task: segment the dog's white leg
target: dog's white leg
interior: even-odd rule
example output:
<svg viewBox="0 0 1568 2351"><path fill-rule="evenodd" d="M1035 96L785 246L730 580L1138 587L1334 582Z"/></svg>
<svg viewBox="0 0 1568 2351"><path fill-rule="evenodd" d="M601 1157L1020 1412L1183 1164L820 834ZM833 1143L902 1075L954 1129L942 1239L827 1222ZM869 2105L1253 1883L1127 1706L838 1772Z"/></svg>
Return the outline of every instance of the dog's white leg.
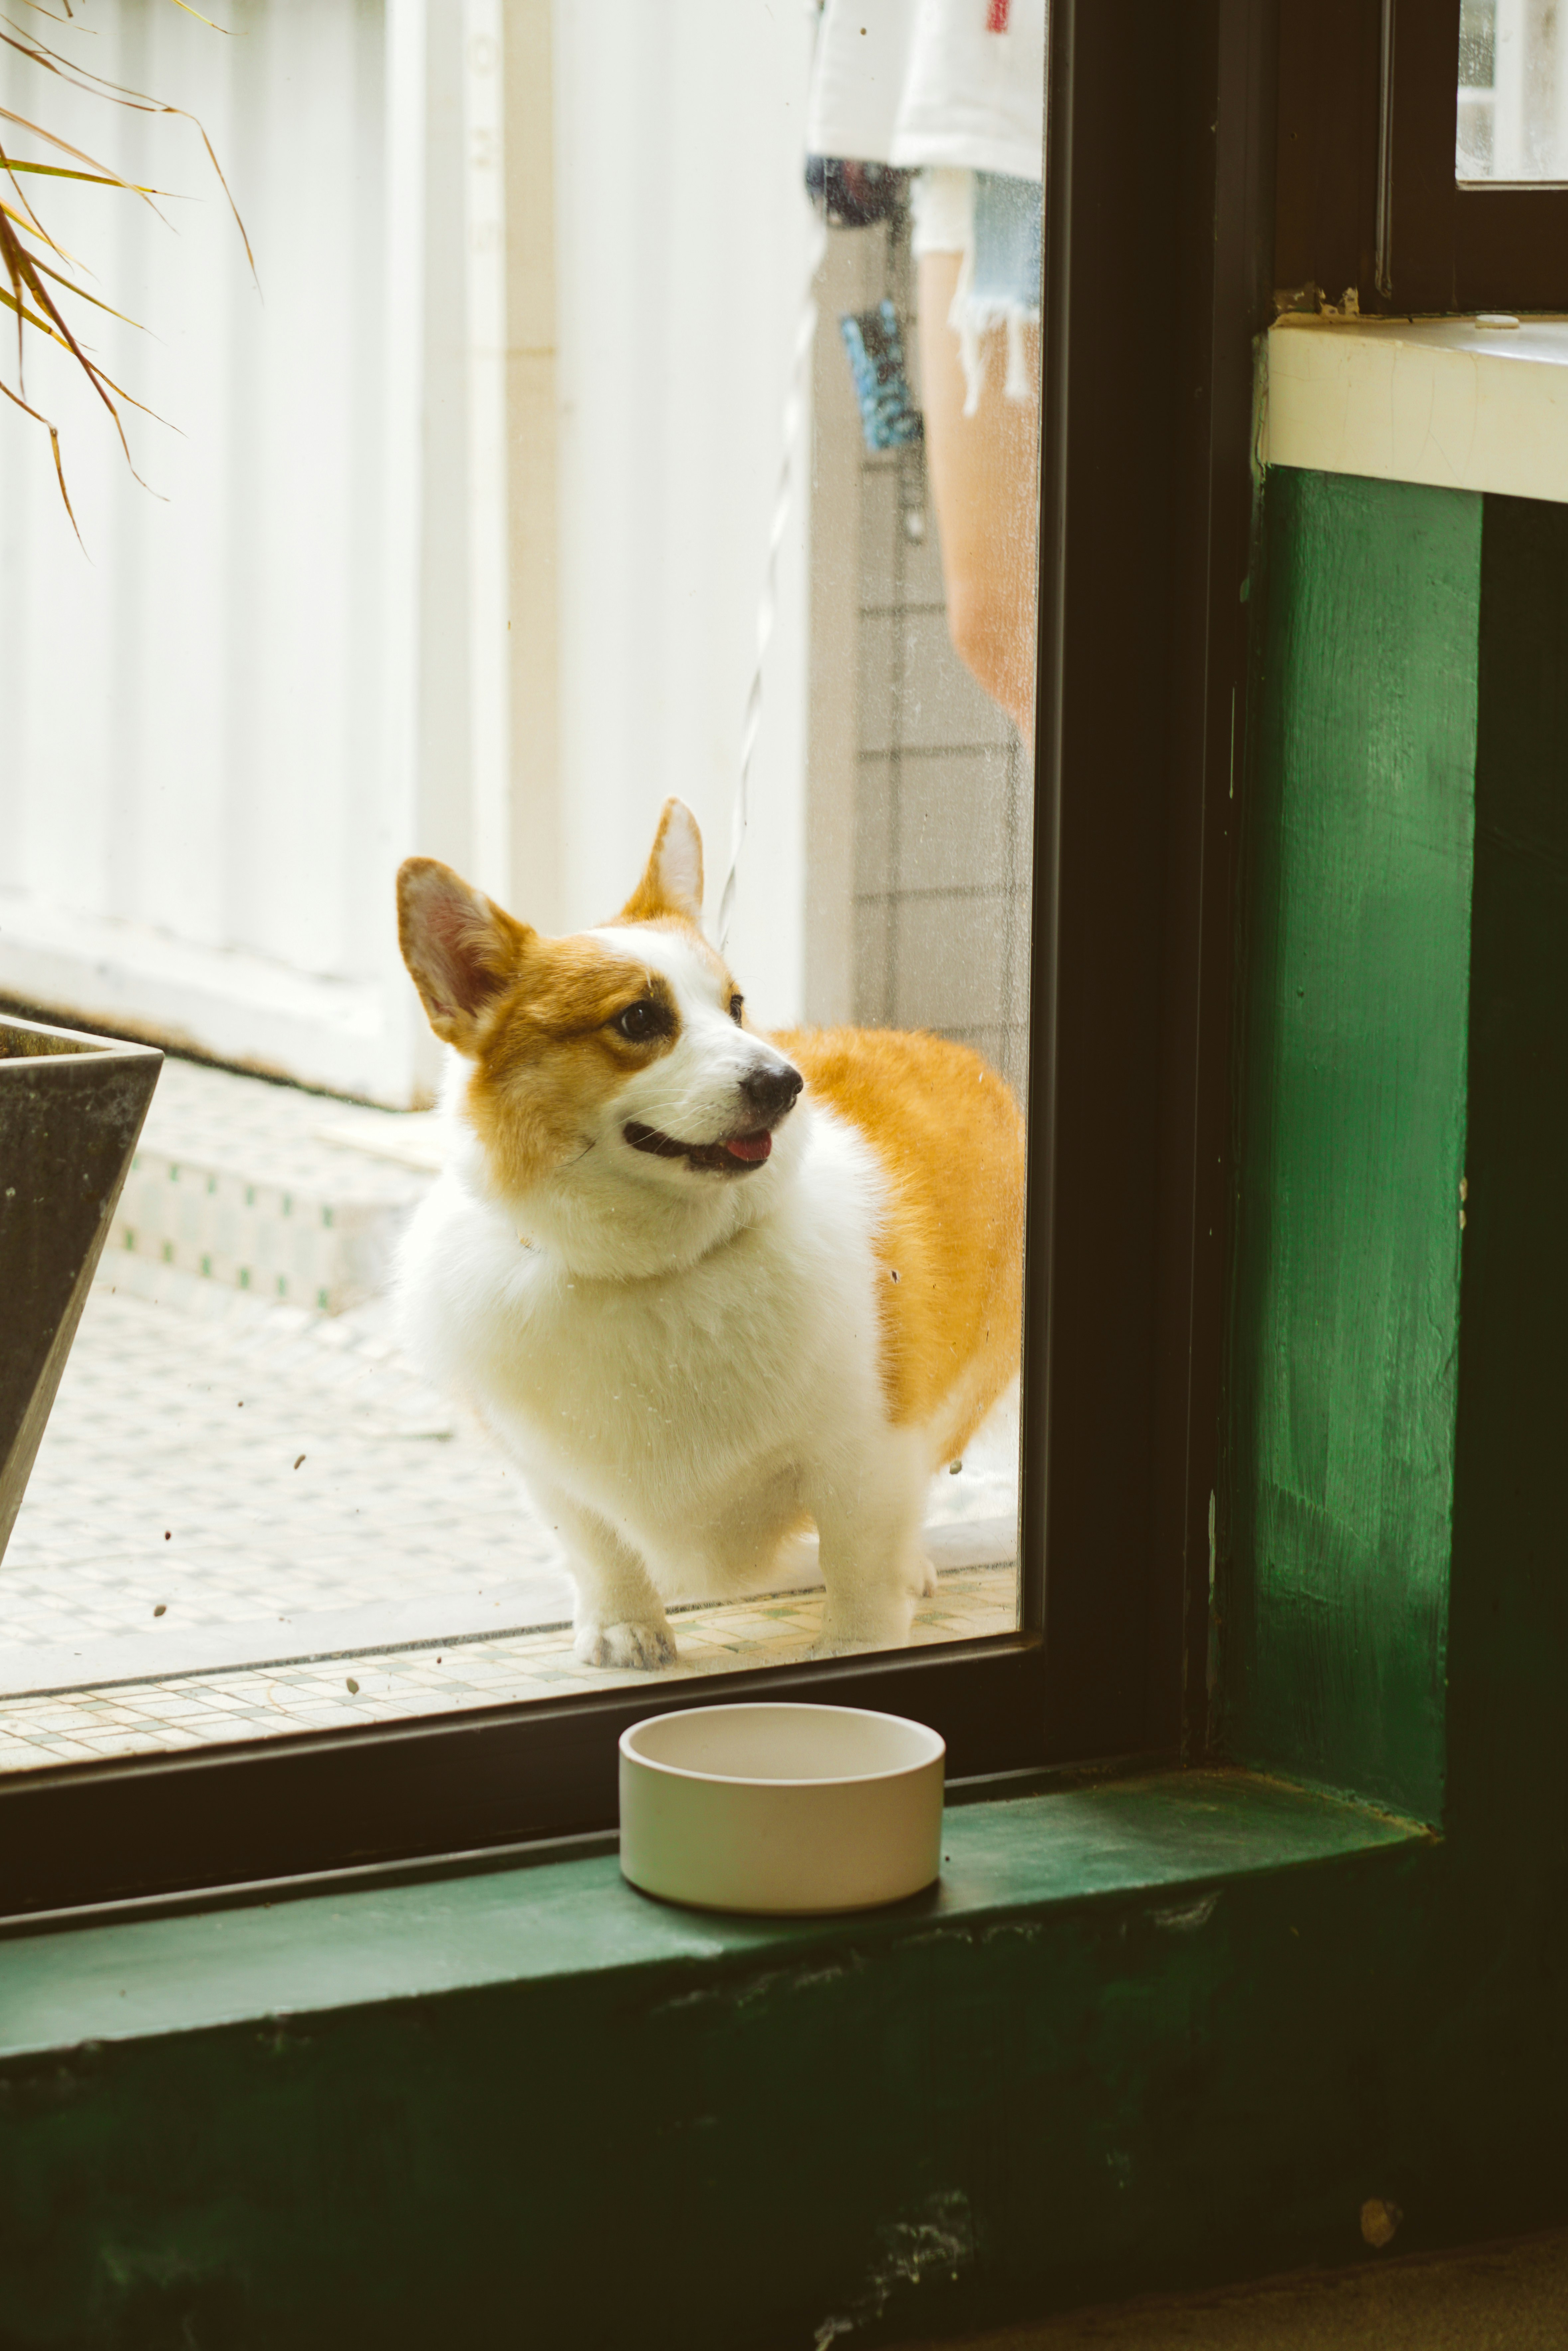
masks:
<svg viewBox="0 0 1568 2351"><path fill-rule="evenodd" d="M563 1495L548 1496L549 1516L568 1543L568 1564L578 1588L574 1618L574 1652L583 1662L599 1667L652 1670L674 1663L677 1646L661 1601L642 1559L607 1521Z"/></svg>
<svg viewBox="0 0 1568 2351"><path fill-rule="evenodd" d="M821 1539L821 1565L828 1596L816 1655L902 1646L907 1644L915 1604L932 1591L932 1573L919 1545L927 1477L923 1450L902 1432L894 1432L851 1468L823 1479L810 1500Z"/></svg>

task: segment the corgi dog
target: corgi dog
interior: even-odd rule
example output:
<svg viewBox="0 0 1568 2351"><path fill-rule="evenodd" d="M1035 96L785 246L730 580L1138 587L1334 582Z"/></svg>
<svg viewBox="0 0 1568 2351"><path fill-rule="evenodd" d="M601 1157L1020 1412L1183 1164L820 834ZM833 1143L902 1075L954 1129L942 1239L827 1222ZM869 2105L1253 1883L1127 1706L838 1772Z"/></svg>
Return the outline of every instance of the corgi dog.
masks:
<svg viewBox="0 0 1568 2351"><path fill-rule="evenodd" d="M917 1601L936 1587L919 1544L928 1479L955 1459L1018 1373L1025 1138L1018 1107L1002 1080L973 1051L927 1035L849 1029L758 1034L727 966L702 934L702 840L689 810L670 799L640 883L614 920L573 937L541 937L435 860L410 858L398 876L401 948L434 1030L450 1048L447 1164L407 1229L397 1271L404 1332L427 1374L467 1399L514 1459L565 1546L576 1589L575 1651L593 1666L654 1670L676 1657L665 1603L731 1596L777 1584L790 1539L815 1525L826 1597L818 1655L904 1645Z"/></svg>

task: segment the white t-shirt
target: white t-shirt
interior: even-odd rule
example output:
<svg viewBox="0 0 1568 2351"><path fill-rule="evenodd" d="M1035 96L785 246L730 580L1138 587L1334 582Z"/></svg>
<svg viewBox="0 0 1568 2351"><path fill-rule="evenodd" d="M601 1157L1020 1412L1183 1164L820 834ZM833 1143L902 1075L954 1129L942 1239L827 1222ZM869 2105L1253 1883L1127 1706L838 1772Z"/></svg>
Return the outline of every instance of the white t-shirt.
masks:
<svg viewBox="0 0 1568 2351"><path fill-rule="evenodd" d="M901 167L960 166L1038 181L1042 178L1046 0L1008 0L1006 32L987 29L988 0L827 0L820 32L807 129L808 152L831 157L883 162Z"/></svg>

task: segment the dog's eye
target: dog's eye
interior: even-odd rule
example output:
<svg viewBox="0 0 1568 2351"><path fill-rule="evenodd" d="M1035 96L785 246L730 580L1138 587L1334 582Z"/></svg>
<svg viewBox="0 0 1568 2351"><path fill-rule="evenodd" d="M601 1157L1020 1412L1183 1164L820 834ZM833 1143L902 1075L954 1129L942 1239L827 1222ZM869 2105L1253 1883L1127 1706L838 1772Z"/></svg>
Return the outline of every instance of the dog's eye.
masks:
<svg viewBox="0 0 1568 2351"><path fill-rule="evenodd" d="M734 993L729 1000L728 1010L732 1020L737 1025L741 1024L745 1000L739 993Z"/></svg>
<svg viewBox="0 0 1568 2351"><path fill-rule="evenodd" d="M666 1032L669 1025L668 1017L664 1008L653 1000L643 999L627 1006L611 1023L628 1041L642 1042Z"/></svg>

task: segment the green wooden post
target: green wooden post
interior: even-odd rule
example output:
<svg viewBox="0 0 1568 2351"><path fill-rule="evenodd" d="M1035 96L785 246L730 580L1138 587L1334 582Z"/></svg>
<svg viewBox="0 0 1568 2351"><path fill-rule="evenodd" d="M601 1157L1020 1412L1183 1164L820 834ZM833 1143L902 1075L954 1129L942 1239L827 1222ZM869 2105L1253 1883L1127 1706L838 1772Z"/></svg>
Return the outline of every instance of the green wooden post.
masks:
<svg viewBox="0 0 1568 2351"><path fill-rule="evenodd" d="M1504 1821L1539 1821L1540 1792L1499 1779L1495 1761L1522 1739L1555 1754L1565 1658L1553 1610L1568 1565L1555 1465L1568 1447L1568 1254L1560 1236L1568 1144L1568 508L1552 504L1276 469L1267 480L1257 730L1249 783L1251 859L1241 990L1239 1197L1232 1345L1230 1506L1220 1591L1223 1741L1238 1758L1353 1790L1458 1831L1486 1798Z"/></svg>
<svg viewBox="0 0 1568 2351"><path fill-rule="evenodd" d="M1232 1571L1224 1594L1225 1744L1239 1758L1328 1782L1436 1821L1443 1792L1443 1688L1453 1486L1482 514L1480 496L1278 469L1267 484L1260 710L1249 810L1253 858L1245 998L1234 1368Z"/></svg>

